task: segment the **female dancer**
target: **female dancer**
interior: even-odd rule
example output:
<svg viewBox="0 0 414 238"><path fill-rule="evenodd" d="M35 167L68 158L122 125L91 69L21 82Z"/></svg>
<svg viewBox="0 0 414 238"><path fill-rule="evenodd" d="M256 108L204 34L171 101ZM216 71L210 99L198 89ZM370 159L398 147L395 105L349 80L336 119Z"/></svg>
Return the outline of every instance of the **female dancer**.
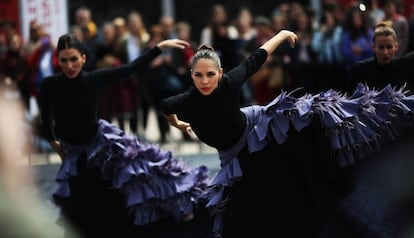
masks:
<svg viewBox="0 0 414 238"><path fill-rule="evenodd" d="M359 163L356 170L358 178L354 191L338 204L338 210L334 217L343 217L343 224L339 224L333 220L327 226L336 227L328 232L323 230L321 237L368 237L372 238L381 237L411 237L414 213L412 209L413 205L413 194L409 188L413 186L412 171L414 167L413 159L406 155L413 154L413 146L414 136L411 106L399 103L401 108L394 109L394 103L400 100L405 101L413 96L413 89L412 74L414 62L414 51L400 57L396 57L398 50L397 36L390 21L379 22L374 31L372 46L374 57L353 64L349 70L347 93L351 95L350 98L359 98L363 95L367 97L380 99L374 116L377 119L386 116L385 112L390 112L395 114L386 119L387 123L382 129L376 130L378 139L381 149L381 153L374 153L365 158L366 163ZM371 91L365 91L365 87L376 89Z"/></svg>
<svg viewBox="0 0 414 238"><path fill-rule="evenodd" d="M381 89L388 84L395 86L401 86L407 83L409 89L413 90L412 75L412 67L414 64L414 52L409 53L404 56L396 57L399 46L397 40L397 36L395 31L392 27L392 21L384 21L377 24L374 32L372 46L374 57L358 62L351 66L348 78L348 85L347 92L352 93L355 89L358 83L364 83L371 87L378 89Z"/></svg>
<svg viewBox="0 0 414 238"><path fill-rule="evenodd" d="M208 222L202 222L200 226L196 226L198 219L191 220L196 209L195 198L202 192L208 178L206 167L190 168L178 160L173 158L171 152L163 151L155 146L142 144L137 138L126 134L106 121L97 119L98 103L100 94L108 84L124 78L138 71L168 47L180 48L189 47L187 42L179 40L167 40L160 42L145 54L130 63L113 68L101 69L91 72L82 71L82 66L87 60L80 42L73 35L67 34L60 37L57 46L58 60L62 73L45 78L41 86L41 110L45 136L53 148L62 157L62 164L56 179L59 185L53 200L61 207L63 222L68 222L86 237L161 237L165 234L180 237L204 237L202 226L208 227ZM194 230L188 229L194 225ZM180 223L187 220L186 224Z"/></svg>
<svg viewBox="0 0 414 238"><path fill-rule="evenodd" d="M357 156L368 152L376 142L376 133L380 128L389 127L387 110L381 117L373 116L376 107L382 107L380 100L399 99L389 105L406 109L409 106L401 107L408 99L398 92L393 93L398 97L385 98L383 94L373 93L367 88L360 88L360 96L349 99L342 94L332 90L314 95L306 94L298 99L284 92L266 106L250 106L239 109L240 88L247 79L260 68L270 54L286 39L293 48L298 39L295 33L286 30L282 30L261 46L238 66L228 72L224 73L218 56L210 46L202 45L193 58L191 73L194 86L182 93L163 100L163 111L170 124L187 133L195 133L200 140L218 150L221 163L221 169L214 178L202 199L206 199L206 206L215 217L213 229L217 236L230 237L315 237L336 203L354 188L353 165Z"/></svg>
<svg viewBox="0 0 414 238"><path fill-rule="evenodd" d="M239 109L240 88L247 79L260 68L267 58L286 39L293 48L298 38L296 34L286 30L282 30L265 43L258 49L245 61L231 71L224 73L218 56L211 47L203 44L193 58L191 74L195 86L185 92L163 100L163 111L170 124L190 134L193 129L200 140L209 145L218 149L222 168L212 183L213 187L212 194L208 195L207 205L215 216L214 232L225 237L275 237L282 234L292 236L311 237L316 233L315 222L312 215L314 211L310 209L308 197L299 187L303 186L301 178L298 183L294 174L301 173L288 168L294 168L298 162L291 158L296 156L290 153L289 158L279 158L276 154L293 152L300 158L297 153L287 146L282 148L274 143L274 138L268 137L270 146L263 146L264 140L250 149L246 142L246 136L253 124L247 113ZM274 186L264 181L275 181Z"/></svg>

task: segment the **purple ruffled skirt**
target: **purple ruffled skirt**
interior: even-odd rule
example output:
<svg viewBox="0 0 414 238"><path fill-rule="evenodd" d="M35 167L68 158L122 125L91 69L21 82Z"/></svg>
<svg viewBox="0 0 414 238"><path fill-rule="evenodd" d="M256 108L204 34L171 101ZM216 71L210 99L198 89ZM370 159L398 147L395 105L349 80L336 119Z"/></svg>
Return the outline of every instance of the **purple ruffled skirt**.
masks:
<svg viewBox="0 0 414 238"><path fill-rule="evenodd" d="M62 143L67 152L65 157L56 177L58 187L53 196L54 202L62 208L63 218L67 215L73 220L85 219L89 215L91 224L95 220L100 219L109 226L118 223L130 223L131 227L145 227L168 220L179 222L188 214L192 213L199 207L198 198L206 189L209 182L208 169L204 166L193 168L188 166L181 160L173 157L171 151L164 151L155 145L149 144L143 144L134 136L128 135L113 125L104 120L100 120L98 133L94 140L82 146L73 145ZM105 224L97 224L97 229L104 228Z"/></svg>
<svg viewBox="0 0 414 238"><path fill-rule="evenodd" d="M305 140L297 140L305 135L304 131L316 122L319 123L318 130L323 136L327 143L327 148L324 155L316 153L317 156L324 156L326 161L331 159L339 169L344 169L354 166L357 161L381 149L382 145L396 140L408 128L413 127L414 95L408 95L404 87L398 88L386 87L381 90L373 90L360 83L352 96L348 96L333 90L313 95L309 94L296 98L284 92L266 106L252 106L241 109L246 117L246 129L242 137L234 147L226 151L219 151L221 169L213 179L208 191L201 196L207 201L207 207L215 217L214 230L219 236L223 225L222 214L228 200L224 194L227 189L232 187L243 178L243 174L239 159L239 155L243 148L247 147L250 154L260 152L268 146L284 146L287 142L295 144L289 137L295 130L297 142L303 143ZM274 160L279 160L283 157L292 155L281 151L274 155ZM296 150L307 147L304 144L296 144ZM315 155L308 154L309 161L314 162ZM273 140L269 140L269 135L273 136ZM309 136L309 140L317 139ZM303 184L309 183L303 180Z"/></svg>

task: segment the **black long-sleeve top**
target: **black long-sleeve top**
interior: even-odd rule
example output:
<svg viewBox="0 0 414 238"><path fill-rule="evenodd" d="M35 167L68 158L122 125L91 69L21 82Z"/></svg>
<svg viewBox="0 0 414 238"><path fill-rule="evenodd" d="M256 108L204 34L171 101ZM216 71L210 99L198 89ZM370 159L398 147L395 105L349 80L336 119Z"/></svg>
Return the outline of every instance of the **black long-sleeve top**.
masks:
<svg viewBox="0 0 414 238"><path fill-rule="evenodd" d="M49 141L53 141L57 138L67 143L77 145L85 143L93 139L96 135L98 127L98 104L101 93L107 85L118 80L124 79L131 74L139 71L142 67L150 62L162 52L159 48L155 47L140 57L130 63L118 67L101 69L91 72L81 71L79 75L75 78L68 78L62 73L51 76L44 79L41 86L41 112L45 138Z"/></svg>
<svg viewBox="0 0 414 238"><path fill-rule="evenodd" d="M258 49L247 59L229 72L224 74L220 80L217 88L208 96L203 95L193 86L183 93L167 98L162 101L162 108L164 115L175 114L181 119L190 123L193 130L200 140L210 146L214 147L219 150L223 150L231 148L240 138L245 128L245 118L243 114L240 110L240 87L246 82L248 78L260 68L266 60L267 56L267 52L262 49Z"/></svg>
<svg viewBox="0 0 414 238"><path fill-rule="evenodd" d="M409 53L405 55L405 56L393 59L389 64L383 65L378 64L375 58L372 58L355 63L350 69L348 77L348 85L346 91L351 94L355 89L358 83L366 83L370 87L379 90L389 84L397 87L401 86L406 82L408 89L413 90L414 82L413 74L414 68L414 52Z"/></svg>

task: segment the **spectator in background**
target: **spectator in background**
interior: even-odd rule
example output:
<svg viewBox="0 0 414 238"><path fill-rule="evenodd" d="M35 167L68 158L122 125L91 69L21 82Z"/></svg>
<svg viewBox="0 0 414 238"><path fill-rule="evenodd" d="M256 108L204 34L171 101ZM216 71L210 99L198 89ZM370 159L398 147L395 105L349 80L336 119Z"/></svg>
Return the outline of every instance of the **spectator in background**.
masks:
<svg viewBox="0 0 414 238"><path fill-rule="evenodd" d="M170 16L162 15L159 20L159 24L162 26L164 33L163 33L167 38L168 39L173 39L177 38L177 35L175 29L175 21L174 17Z"/></svg>
<svg viewBox="0 0 414 238"><path fill-rule="evenodd" d="M176 68L176 73L180 80L183 86L183 90L189 88L192 84L190 75L191 61L195 53L197 43L191 39L191 29L192 31L191 25L185 21L181 21L176 23L175 30L178 39L184 40L190 43L190 47L188 47L183 50L173 50L173 54L172 67Z"/></svg>
<svg viewBox="0 0 414 238"><path fill-rule="evenodd" d="M289 27L288 16L284 14L277 8L272 12L271 16L271 20L274 32L277 32L283 29L285 29Z"/></svg>
<svg viewBox="0 0 414 238"><path fill-rule="evenodd" d="M272 64L271 85L279 89L283 89L288 90L292 88L293 81L291 72L292 62L292 50L287 44L283 44L278 48L280 49L272 54ZM278 32L284 29L291 29L291 23L289 14L290 12L290 5L285 2L278 4L278 7L273 10L271 17L273 32Z"/></svg>
<svg viewBox="0 0 414 238"><path fill-rule="evenodd" d="M341 48L342 28L341 24L337 22L331 9L324 9L319 29L315 30L312 39L311 45L316 54L317 60L317 81L318 89L324 91L331 89L342 89L341 85L344 81L341 64L342 60Z"/></svg>
<svg viewBox="0 0 414 238"><path fill-rule="evenodd" d="M372 47L373 29L369 25L368 19L366 14L359 9L357 5L351 7L347 10L343 25L343 32L342 43L341 47L345 66L346 70L349 70L350 66L354 64L355 62L372 57L373 56Z"/></svg>
<svg viewBox="0 0 414 238"><path fill-rule="evenodd" d="M83 32L80 26L76 25L72 25L69 30L71 34L72 34L81 42L83 42L84 38Z"/></svg>
<svg viewBox="0 0 414 238"><path fill-rule="evenodd" d="M126 25L125 19L122 17L115 17L112 22L114 26L115 30L115 35L117 43L116 52L119 53L121 49L122 43L126 41L129 34L128 29Z"/></svg>
<svg viewBox="0 0 414 238"><path fill-rule="evenodd" d="M118 48L119 50L119 43L115 33L115 28L112 22L108 21L103 24L101 28L102 36L102 41L98 45L96 49L96 68L106 68L115 67L121 65L121 61L117 53ZM114 101L116 101L114 97L118 96L115 85L110 85L107 89L102 92L100 103L100 112L99 116L107 121L111 121L113 116L114 110Z"/></svg>
<svg viewBox="0 0 414 238"><path fill-rule="evenodd" d="M385 20L389 20L392 21L392 25L397 35L398 48L397 57L403 56L407 52L409 44L409 26L408 22L406 18L402 13L402 3L397 0L386 0L383 7L385 14Z"/></svg>
<svg viewBox="0 0 414 238"><path fill-rule="evenodd" d="M230 69L237 65L242 59L242 54L241 48L244 46L238 38L238 37L234 38L230 37L229 29L231 28L228 22L218 22L211 25L211 44L217 52L222 60L222 65L225 72Z"/></svg>
<svg viewBox="0 0 414 238"><path fill-rule="evenodd" d="M298 43L292 51L291 57L292 57L291 67L292 84L290 88L285 87L285 90L290 90L302 87L305 89L297 92L306 93L315 93L319 92L319 86L317 81L318 79L316 75L316 54L311 45L313 34L313 25L312 14L314 14L304 7L298 4L292 4L293 7L291 13L291 20L292 24L291 26L301 40Z"/></svg>
<svg viewBox="0 0 414 238"><path fill-rule="evenodd" d="M117 82L114 85L117 96L115 96L115 102L114 111L116 119L121 129L123 129L128 121L130 131L135 134L140 134L138 131L138 112L142 112L142 116L141 118L144 131L146 128L148 118L148 114L151 103L150 96L148 93L147 83L143 80L140 79L138 74L131 74L128 79ZM139 57L147 46L150 39L150 35L140 13L137 11L132 11L128 14L127 21L127 33L123 41L121 41L118 54L122 64L128 63Z"/></svg>
<svg viewBox="0 0 414 238"><path fill-rule="evenodd" d="M253 16L249 8L247 7L242 7L239 11L236 20L235 25L237 29L238 33L238 39L244 42L251 40L256 34L257 32L256 28L254 26L254 21Z"/></svg>
<svg viewBox="0 0 414 238"><path fill-rule="evenodd" d="M41 118L39 114L40 103L40 99L42 92L40 86L44 78L61 71L58 66L58 61L56 49L49 35L44 34L40 40L40 44L33 52L27 60L27 65L24 71L21 84L28 88L29 105L30 119L34 129L32 133L36 136L34 141L36 145L35 149L39 152L51 151L51 148L45 140L44 135L41 130ZM35 100L30 100L32 98Z"/></svg>
<svg viewBox="0 0 414 238"><path fill-rule="evenodd" d="M209 18L207 24L202 30L201 32L200 43L203 44L203 43L212 45L214 40L213 39L213 32L215 27L219 25L224 25L228 27L226 31L227 37L230 39L236 39L238 36L238 32L236 27L230 24L229 20L227 17L227 12L225 8L222 4L214 4L211 9L210 11Z"/></svg>
<svg viewBox="0 0 414 238"><path fill-rule="evenodd" d="M227 21L219 22L219 21L214 23L210 26L211 32L211 44L222 61L222 65L224 72L226 72L240 63L244 59L243 50L245 45L245 41L241 39L237 36L235 38L231 37L230 31L234 26L229 24ZM242 105L250 105L253 100L252 90L249 84L245 84L242 88L240 96L240 100Z"/></svg>
<svg viewBox="0 0 414 238"><path fill-rule="evenodd" d="M159 133L159 143L167 143L167 138L170 132L170 126L161 111L160 104L162 99L182 91L183 87L179 79L175 74L176 68L173 67L173 56L171 51L168 49L158 56L151 62L147 68L147 71L142 74L143 79L147 84L152 101L152 105L156 113L157 122ZM151 37L147 47L150 48L169 37L165 35L164 27L160 24L153 24L150 29Z"/></svg>
<svg viewBox="0 0 414 238"><path fill-rule="evenodd" d="M22 53L22 45L21 38L16 35L13 36L8 43L6 53L4 57L0 57L0 82L4 85L11 85L17 88L23 103L27 112L31 111L30 110L30 86L29 82L25 79L25 70L27 69L28 63L27 57L24 57Z"/></svg>
<svg viewBox="0 0 414 238"><path fill-rule="evenodd" d="M191 79L191 62L193 57L195 53L197 43L191 39L191 26L188 22L184 21L180 21L175 24L175 33L178 39L180 39L190 43L190 47L186 47L184 50L174 49L170 50L171 56L171 61L167 65L169 69L170 75L169 74L170 79L178 85L180 91L184 91L191 87L193 83ZM186 141L190 141L193 139L187 134L182 131L182 138Z"/></svg>
<svg viewBox="0 0 414 238"><path fill-rule="evenodd" d="M26 57L30 57L30 56L41 44L41 40L45 33L43 26L37 21L39 20L31 20L29 24L29 39L24 43L23 50L23 55Z"/></svg>
<svg viewBox="0 0 414 238"><path fill-rule="evenodd" d="M385 15L384 11L380 6L380 4L381 0L366 0L362 2L366 5L366 10L368 13L369 18L370 22L370 27L375 28L377 24L385 19Z"/></svg>
<svg viewBox="0 0 414 238"><path fill-rule="evenodd" d="M254 21L252 13L248 7L241 7L239 10L234 24L237 29L238 33L237 42L237 49L242 58L244 59L243 52L246 47L247 43L254 38L257 34L257 30L254 24ZM255 102L255 98L251 82L249 79L242 87L241 98L242 105L249 105Z"/></svg>
<svg viewBox="0 0 414 238"><path fill-rule="evenodd" d="M79 26L82 32L83 37L82 38L82 43L86 49L87 55L87 61L83 66L85 70L90 71L95 69L96 61L95 54L95 50L97 46L98 42L98 29L95 22L93 20L92 12L87 6L82 6L77 9L75 13L75 25Z"/></svg>
<svg viewBox="0 0 414 238"><path fill-rule="evenodd" d="M25 70L24 75L24 81L29 85L30 95L34 97L39 108L40 104L40 99L41 91L40 86L44 78L56 73L59 72L58 62L56 49L49 35L44 34L40 40L40 44L33 52L30 56L28 60L28 64Z"/></svg>
<svg viewBox="0 0 414 238"><path fill-rule="evenodd" d="M118 44L117 40L116 35L115 27L112 21L107 21L102 24L101 29L102 35L102 39L99 43L97 49L95 50L96 58L100 60L104 58L109 55L115 55L115 50Z"/></svg>
<svg viewBox="0 0 414 238"><path fill-rule="evenodd" d="M86 27L88 30L90 39L91 38L95 38L97 35L97 27L93 19L91 10L87 7L86 6L82 6L77 9L75 13L75 19L76 25L80 26L81 27Z"/></svg>
<svg viewBox="0 0 414 238"><path fill-rule="evenodd" d="M249 81L245 82L247 83L250 82L252 92L254 97L253 102L259 105L264 105L268 103L276 97L280 92L281 81L284 79L281 77L273 78L280 69L276 62L277 59L275 58L276 52L273 52L268 58L261 68L251 76ZM244 50L246 57L253 52L265 42L269 40L274 34L270 20L264 16L257 16L254 22L254 26L257 33L254 37L246 43ZM278 50L282 50L284 44L282 44ZM280 84L272 80L279 80Z"/></svg>
<svg viewBox="0 0 414 238"><path fill-rule="evenodd" d="M17 37L19 38L19 41L23 42L21 35L17 32L16 27L16 23L12 20L7 19L0 21L0 58L3 58L6 54L9 43L10 40Z"/></svg>

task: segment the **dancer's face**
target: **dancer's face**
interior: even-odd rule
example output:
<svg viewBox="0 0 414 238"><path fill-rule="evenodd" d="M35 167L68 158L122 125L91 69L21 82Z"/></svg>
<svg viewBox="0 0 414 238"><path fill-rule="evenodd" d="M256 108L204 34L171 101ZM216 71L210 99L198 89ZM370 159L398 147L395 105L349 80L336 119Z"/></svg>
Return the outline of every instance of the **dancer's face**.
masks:
<svg viewBox="0 0 414 238"><path fill-rule="evenodd" d="M75 78L79 74L82 69L83 66L86 61L86 56L85 54L81 54L80 51L74 48L70 48L62 50L61 50L58 55L59 65L65 75L69 78Z"/></svg>
<svg viewBox="0 0 414 238"><path fill-rule="evenodd" d="M202 94L206 96L211 94L218 86L219 79L222 77L223 72L223 68L218 68L216 63L211 59L202 58L197 61L194 65L192 69L191 75L195 86L200 92Z"/></svg>
<svg viewBox="0 0 414 238"><path fill-rule="evenodd" d="M373 50L377 60L378 64L383 65L389 64L396 54L398 50L398 44L392 35L388 36L378 36L375 40L374 44L373 45Z"/></svg>

